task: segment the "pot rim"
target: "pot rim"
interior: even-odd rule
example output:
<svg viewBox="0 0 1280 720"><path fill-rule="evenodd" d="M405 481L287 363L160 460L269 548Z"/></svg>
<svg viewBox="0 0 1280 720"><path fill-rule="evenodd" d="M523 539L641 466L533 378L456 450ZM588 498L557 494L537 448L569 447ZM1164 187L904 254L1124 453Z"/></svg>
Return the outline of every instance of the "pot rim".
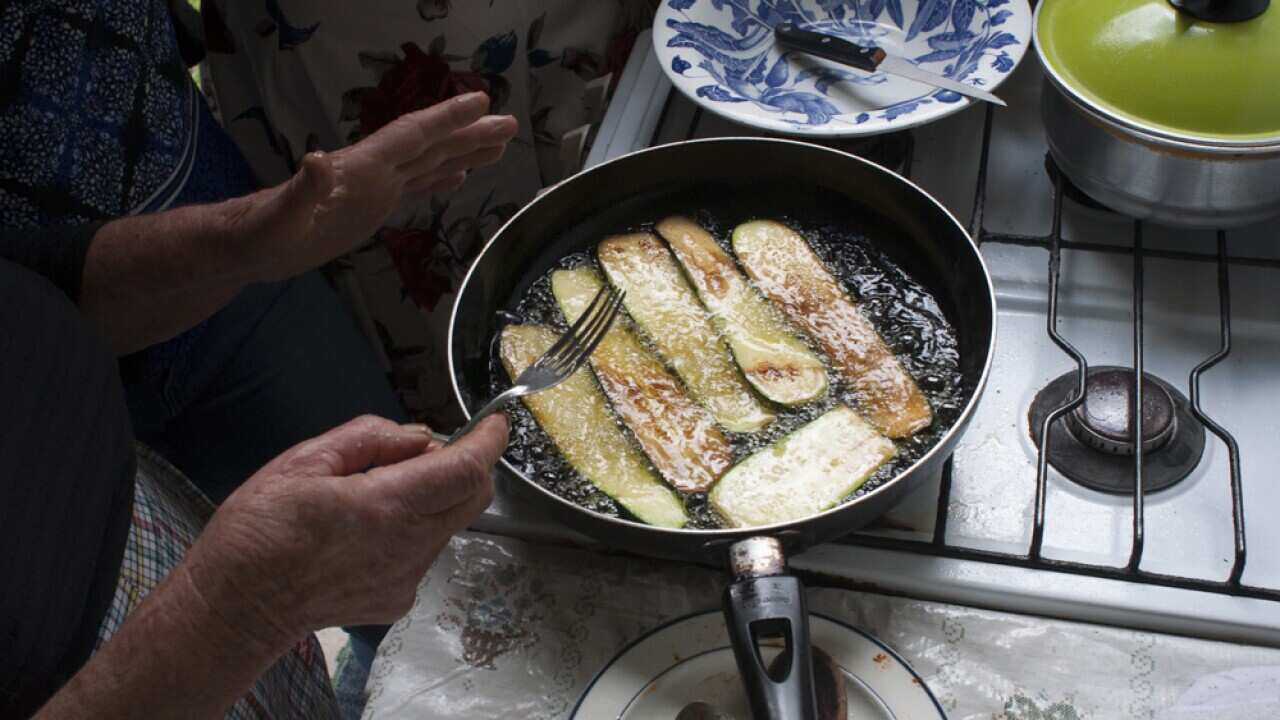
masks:
<svg viewBox="0 0 1280 720"><path fill-rule="evenodd" d="M1095 101L1076 89L1046 57L1041 40L1041 13L1048 2L1062 0L1042 0L1036 4L1032 22L1033 43L1037 57L1048 78L1077 108L1090 114L1099 120L1140 141L1183 151L1215 154L1246 155L1280 153L1280 132L1270 137L1243 140L1234 140L1229 138L1177 132L1125 116Z"/></svg>
<svg viewBox="0 0 1280 720"><path fill-rule="evenodd" d="M744 136L731 136L687 140L644 148L620 156L579 172L548 187L503 224L477 255L459 287L450 315L446 348L450 382L455 399L468 420L472 412L464 403L454 359L455 327L465 288L469 285L481 259L492 249L508 228L553 191L592 175L602 168L644 153L668 151L693 144L715 143L757 143L794 145L851 159L904 184L936 206L955 227L968 243L978 262L990 301L991 334L985 352L983 367L965 408L932 447L912 464L867 494L803 518L765 526L709 529L665 528L597 512L566 499L526 477L508 462L504 453L498 460L506 470L545 497L574 511L586 513L602 521L664 534L672 533L705 539L704 547L749 535L786 535L824 516L835 514L854 506L860 501L882 494L898 481L913 474L932 461L941 451L952 452L951 447L968 425L985 390L994 362L998 323L995 292L992 277L978 245L964 226L946 206L911 180L861 157L814 143L791 139Z"/></svg>

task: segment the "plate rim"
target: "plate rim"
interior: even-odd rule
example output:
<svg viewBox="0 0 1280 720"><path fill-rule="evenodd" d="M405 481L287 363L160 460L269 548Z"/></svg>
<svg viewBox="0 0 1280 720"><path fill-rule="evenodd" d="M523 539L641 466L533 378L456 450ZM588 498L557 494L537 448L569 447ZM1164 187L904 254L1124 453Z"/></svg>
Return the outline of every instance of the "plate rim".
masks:
<svg viewBox="0 0 1280 720"><path fill-rule="evenodd" d="M665 76L675 90L699 108L727 121L743 127L792 138L825 139L844 139L892 133L914 128L944 119L962 111L980 101L965 95L953 103L939 103L933 114L926 112L917 117L911 113L894 120L850 126L833 130L826 130L832 123L816 126L790 125L781 122L777 127L751 120L762 116L754 113L739 115L691 92L682 87L670 65L667 49L658 36L666 31L665 25L659 24L674 11L669 6L667 0L660 0L654 19L651 43L655 56ZM1030 52L1033 44L1035 11L1028 0L1009 0L1010 5L1015 4L1024 9L1028 24L1026 39L1019 42L1017 46L1019 52L1010 71L996 75L994 84L981 88L993 93L1014 74ZM872 108L865 112L874 112L884 108Z"/></svg>
<svg viewBox="0 0 1280 720"><path fill-rule="evenodd" d="M643 641L677 624L712 615L723 615L723 611L714 609L691 612L668 620L639 635L621 648L596 672L579 695L567 717L571 720L575 720L582 705L601 678L620 660ZM817 617L851 631L879 647L914 679L937 711L939 720L949 720L946 712L924 678L895 650L871 634L845 621L822 612L809 611L810 618ZM719 646L682 659L682 663L692 658L731 647L731 643L724 646ZM866 680L858 677L859 681L874 692ZM649 678L646 683L650 682L655 678Z"/></svg>

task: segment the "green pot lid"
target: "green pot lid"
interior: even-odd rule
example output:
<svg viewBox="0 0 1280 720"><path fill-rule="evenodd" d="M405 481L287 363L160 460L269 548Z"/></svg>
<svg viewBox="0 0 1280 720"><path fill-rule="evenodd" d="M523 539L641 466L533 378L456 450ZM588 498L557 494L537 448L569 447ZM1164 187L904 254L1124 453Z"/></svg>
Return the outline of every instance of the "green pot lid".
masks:
<svg viewBox="0 0 1280 720"><path fill-rule="evenodd" d="M1251 19L1238 22L1205 22L1175 8L1166 0L1041 0L1037 13L1035 36L1041 59L1060 83L1085 103L1128 124L1162 135L1198 142L1257 144L1280 142L1280 2Z"/></svg>

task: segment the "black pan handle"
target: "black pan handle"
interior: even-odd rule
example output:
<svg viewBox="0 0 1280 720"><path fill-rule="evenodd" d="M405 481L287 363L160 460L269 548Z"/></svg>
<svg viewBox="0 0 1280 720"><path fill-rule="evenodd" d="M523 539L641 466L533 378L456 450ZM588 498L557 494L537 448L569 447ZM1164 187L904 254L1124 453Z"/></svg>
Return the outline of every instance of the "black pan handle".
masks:
<svg viewBox="0 0 1280 720"><path fill-rule="evenodd" d="M881 48L865 47L839 37L800 29L792 23L781 23L774 27L775 38L780 46L851 66L867 72L874 72L887 55Z"/></svg>
<svg viewBox="0 0 1280 720"><path fill-rule="evenodd" d="M780 541L770 537L754 537L734 544L730 549L730 563L734 580L725 591L724 612L738 667L754 720L817 720L808 614L803 585L799 579L786 573L785 558ZM783 643L783 655L780 662L766 663L759 652L762 640L780 638Z"/></svg>

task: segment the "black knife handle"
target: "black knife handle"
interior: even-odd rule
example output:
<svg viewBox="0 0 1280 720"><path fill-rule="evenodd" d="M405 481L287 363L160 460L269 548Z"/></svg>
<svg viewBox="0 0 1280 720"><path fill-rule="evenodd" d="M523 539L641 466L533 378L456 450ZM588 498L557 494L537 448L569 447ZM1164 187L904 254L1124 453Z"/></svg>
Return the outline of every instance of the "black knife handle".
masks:
<svg viewBox="0 0 1280 720"><path fill-rule="evenodd" d="M875 72L887 54L880 48L862 46L847 40L826 34L803 30L788 22L778 24L774 29L775 37L781 46L854 67L867 72Z"/></svg>

